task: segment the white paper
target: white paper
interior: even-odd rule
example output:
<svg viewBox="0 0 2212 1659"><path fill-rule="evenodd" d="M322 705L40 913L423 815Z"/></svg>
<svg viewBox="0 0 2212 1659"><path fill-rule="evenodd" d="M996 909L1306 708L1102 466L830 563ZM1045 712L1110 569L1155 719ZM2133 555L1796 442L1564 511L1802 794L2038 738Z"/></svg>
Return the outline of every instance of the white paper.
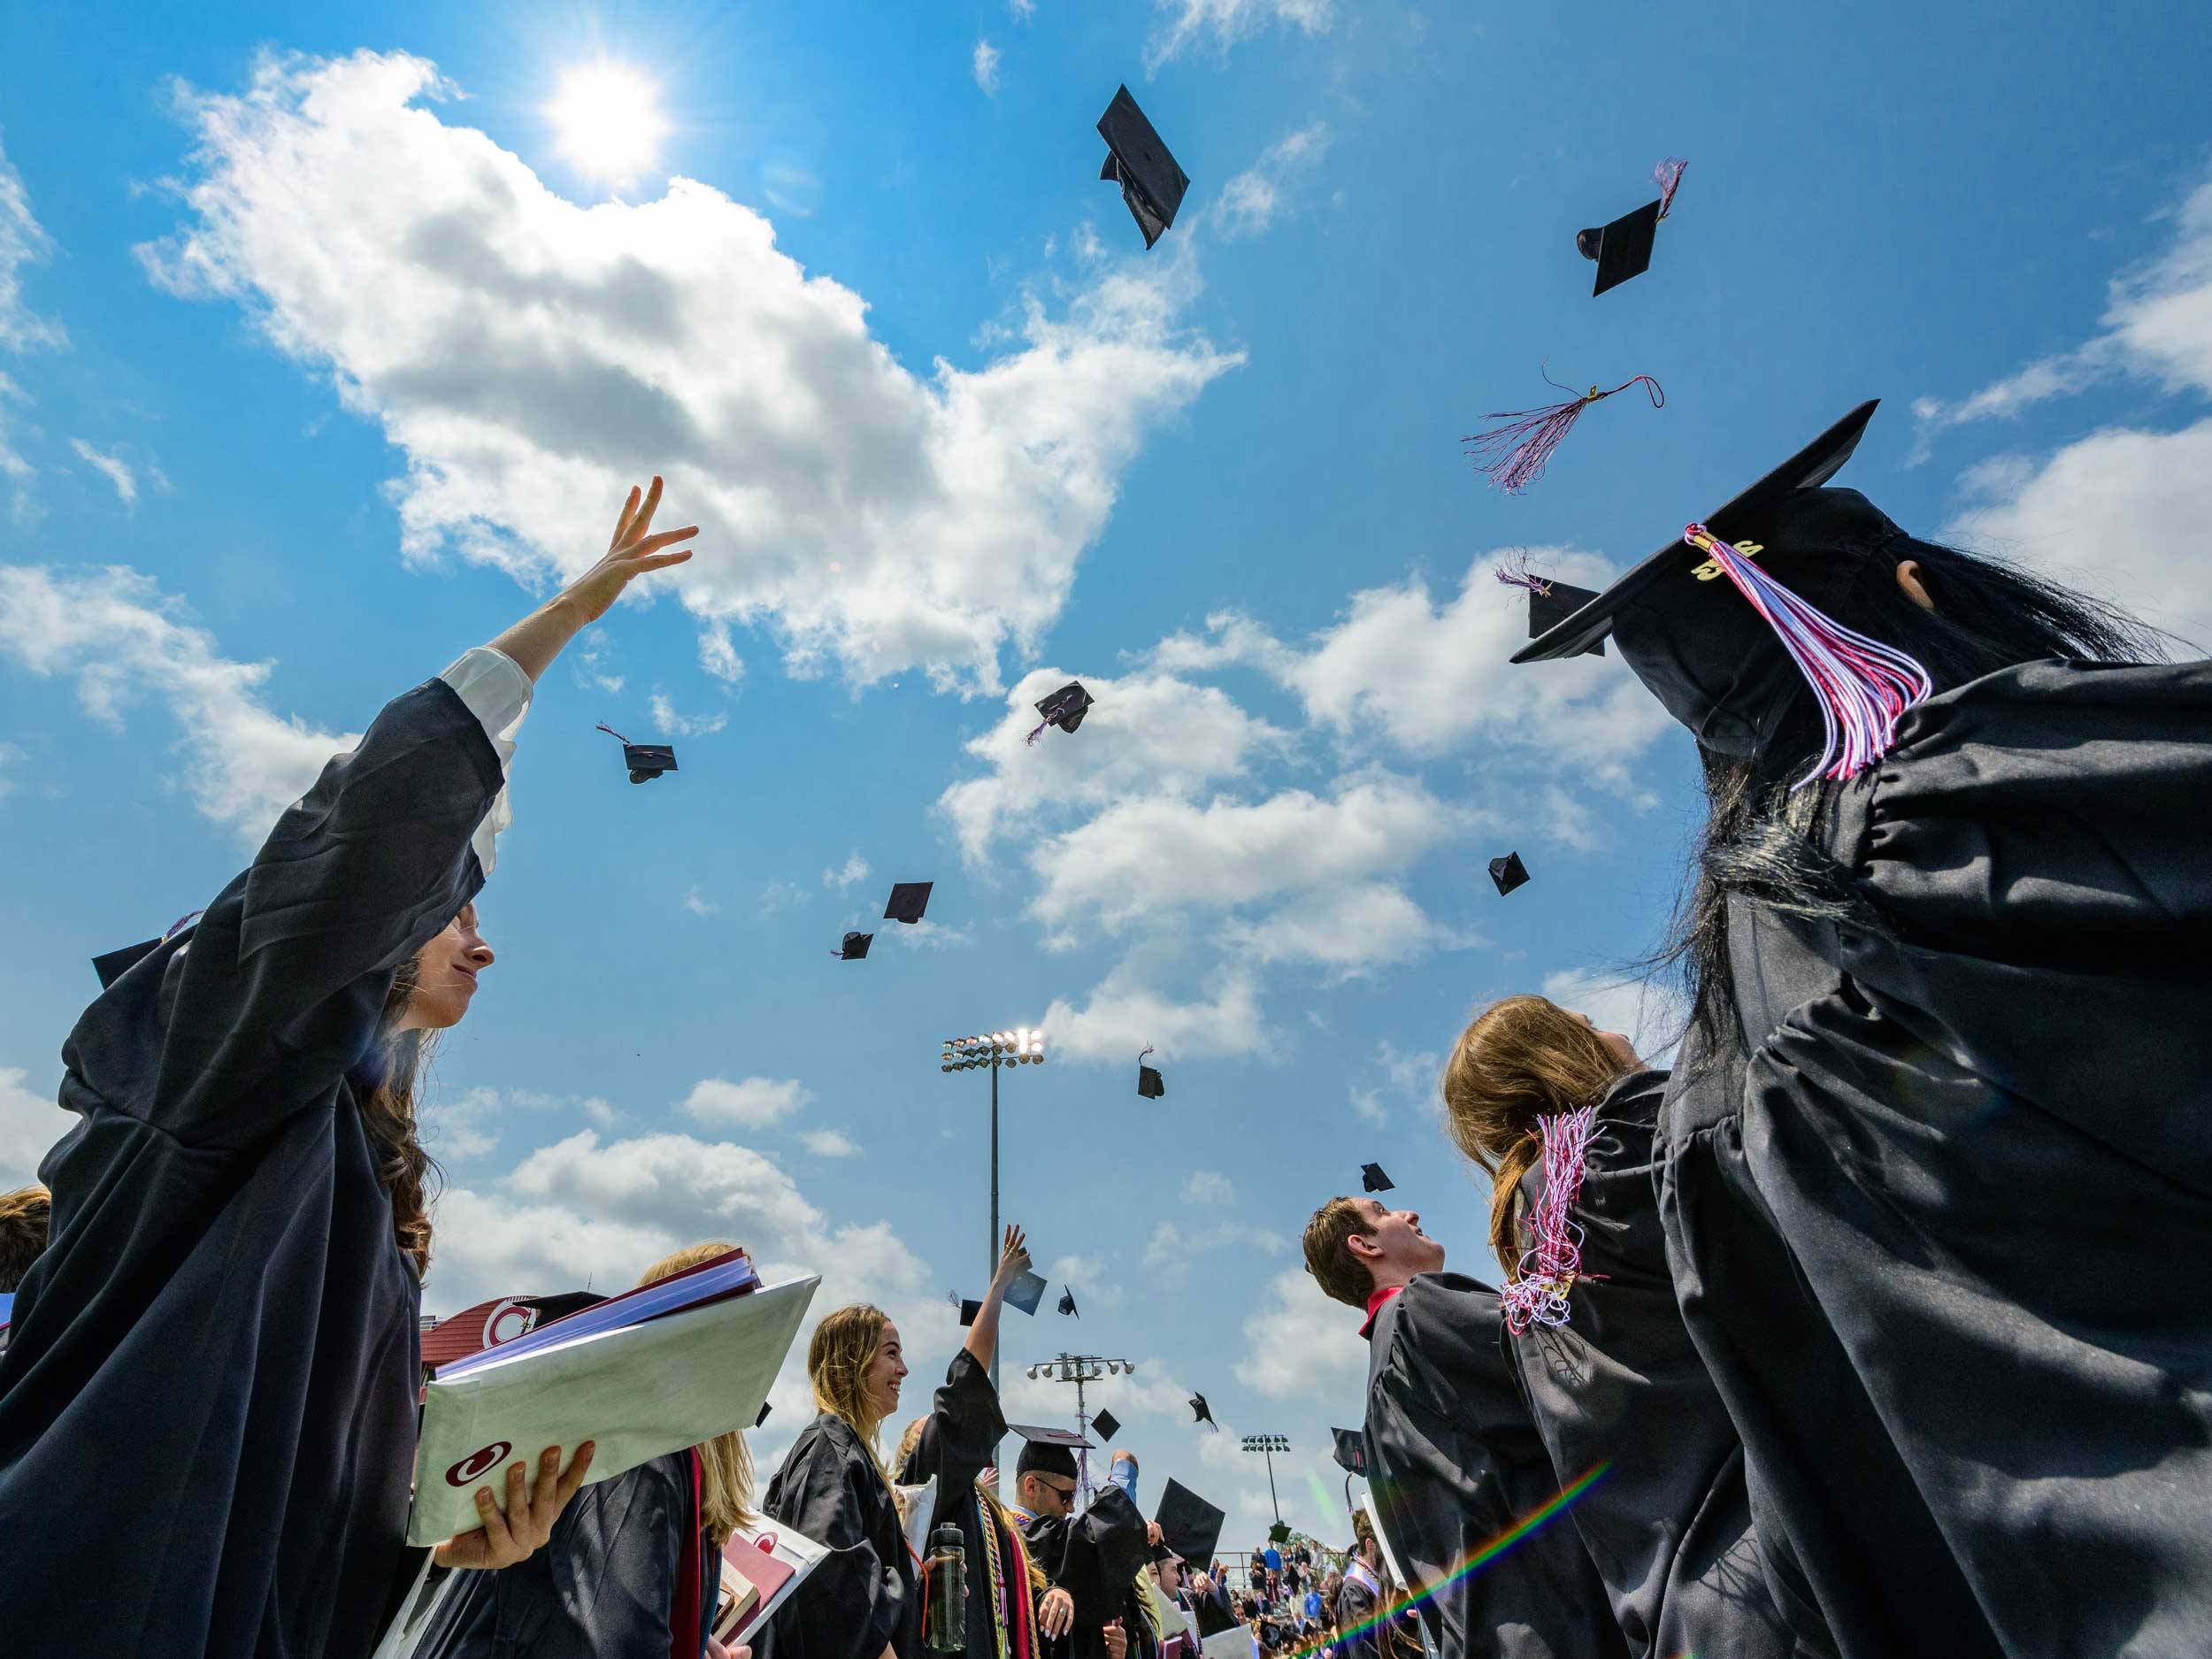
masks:
<svg viewBox="0 0 2212 1659"><path fill-rule="evenodd" d="M472 1494L488 1484L503 1503L506 1466L522 1460L533 1471L542 1448L559 1445L566 1456L586 1439L597 1445L588 1481L606 1479L659 1456L753 1425L820 1281L811 1276L532 1354L494 1361L457 1378L433 1381L426 1389L415 1470L415 1502L407 1535L411 1544L429 1545L480 1525Z"/></svg>
<svg viewBox="0 0 2212 1659"><path fill-rule="evenodd" d="M748 1617L740 1634L761 1629L827 1555L826 1548L790 1529L764 1518L750 1527L740 1526L733 1534L729 1545L758 1548L764 1541L768 1547L765 1551L793 1569L792 1576Z"/></svg>
<svg viewBox="0 0 2212 1659"><path fill-rule="evenodd" d="M431 1553L426 1552L420 1567L400 1609L371 1659L411 1659L436 1615L467 1575L463 1570L434 1569Z"/></svg>
<svg viewBox="0 0 2212 1659"><path fill-rule="evenodd" d="M935 1505L937 1477L933 1474L919 1486L895 1486L894 1489L902 1517L902 1531L907 1543L918 1563L926 1559L928 1532Z"/></svg>
<svg viewBox="0 0 2212 1659"><path fill-rule="evenodd" d="M1256 1659L1257 1644L1249 1629L1241 1624L1202 1640L1201 1649L1206 1659Z"/></svg>

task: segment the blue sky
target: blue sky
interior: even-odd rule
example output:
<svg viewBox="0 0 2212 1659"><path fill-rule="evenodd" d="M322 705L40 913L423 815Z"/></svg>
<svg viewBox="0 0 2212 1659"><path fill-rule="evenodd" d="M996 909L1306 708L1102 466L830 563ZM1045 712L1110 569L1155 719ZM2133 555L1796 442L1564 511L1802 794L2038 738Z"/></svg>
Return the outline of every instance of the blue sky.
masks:
<svg viewBox="0 0 2212 1659"><path fill-rule="evenodd" d="M957 1338L942 1295L983 1277L985 1082L936 1069L944 1035L1041 1023L1054 1058L1005 1080L1006 1206L1086 1317L1009 1321L1015 1367L1079 1342L1141 1365L1104 1391L1137 1449L1231 1508L1235 1544L1266 1518L1265 1479L1234 1433L1286 1432L1286 1511L1325 1524L1327 1424L1357 1420L1361 1345L1297 1269L1305 1215L1378 1157L1463 1266L1482 1271L1483 1192L1443 1148L1429 1100L1438 1057L1480 1001L1535 987L1632 1021L1637 994L1609 987L1662 929L1694 814L1690 753L1617 660L1511 670L1517 613L1488 572L1504 548L1587 586L1639 557L1861 397L1888 400L1849 476L1901 520L2069 571L2196 639L2212 637L2212 157L2193 8L1371 7L1347 0L987 4L495 9L76 6L12 17L0 66L0 1180L27 1177L55 1133L59 1041L93 987L86 957L155 931L218 888L333 744L596 551L627 482L664 469L671 513L707 526L680 583L615 615L545 680L515 768L518 818L482 912L501 960L442 1060L432 1134L449 1177L428 1305L626 1278L671 1243L725 1235L893 1309L926 1379ZM1599 405L1525 497L1490 491L1457 454L1485 411L1542 401L1544 365L1571 385L1655 375L1669 403ZM642 72L667 130L651 165L613 182L568 158L546 111L565 71L602 57ZM1095 116L1125 79L1194 180L1180 222L1149 256L1098 167ZM1666 154L1691 163L1651 273L1594 303L1572 232L1635 206ZM926 929L885 927L864 965L827 954L902 879L938 882ZM1023 746L1030 701L1077 675L1102 697L1081 733ZM596 721L679 745L680 775L633 789ZM1483 865L1516 847L1536 879L1500 902ZM1151 1042L1171 1092L1139 1102L1133 1063ZM1229 1435L1194 1434L1179 1399L1205 1391ZM1011 1415L1049 1413L1054 1391L1019 1380ZM784 1434L803 1409L795 1365L778 1394Z"/></svg>

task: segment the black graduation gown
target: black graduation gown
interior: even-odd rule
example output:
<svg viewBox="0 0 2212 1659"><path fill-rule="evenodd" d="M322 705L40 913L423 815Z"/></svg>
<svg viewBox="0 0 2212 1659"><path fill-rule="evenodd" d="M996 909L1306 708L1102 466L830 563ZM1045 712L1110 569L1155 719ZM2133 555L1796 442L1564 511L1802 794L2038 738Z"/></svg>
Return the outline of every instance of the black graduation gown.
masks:
<svg viewBox="0 0 2212 1659"><path fill-rule="evenodd" d="M868 1448L844 1419L824 1411L801 1432L767 1488L763 1513L831 1551L751 1642L757 1659L879 1659L887 1644L901 1659L918 1659L922 1651L919 1619L921 1594L892 1492Z"/></svg>
<svg viewBox="0 0 2212 1659"><path fill-rule="evenodd" d="M1345 1659L1381 1659L1385 1632L1379 1623L1373 1624L1380 1604L1377 1595L1348 1573L1340 1586L1334 1611L1338 1626L1344 1634L1341 1645Z"/></svg>
<svg viewBox="0 0 2212 1659"><path fill-rule="evenodd" d="M914 1449L898 1475L901 1485L917 1486L934 1477L937 1481L931 1531L948 1524L960 1527L964 1551L967 1592L964 1651L975 1659L996 1659L998 1624L1011 1617L1015 1604L1007 1586L992 1583L987 1568L990 1559L983 1528L995 1523L974 1483L991 1463L1007 1429L987 1369L964 1348L956 1353Z"/></svg>
<svg viewBox="0 0 2212 1659"><path fill-rule="evenodd" d="M1136 1594L1135 1576L1147 1560L1148 1535L1143 1517L1121 1487L1109 1484L1087 1509L1073 1517L1030 1517L1024 1531L1034 1559L1052 1586L1067 1590L1075 1607L1070 1634L1058 1640L1040 1636L1043 1659L1106 1659L1103 1626L1118 1617L1128 1638L1128 1659L1141 1659L1150 1629Z"/></svg>
<svg viewBox="0 0 2212 1659"><path fill-rule="evenodd" d="M1745 1046L1719 1055L1686 1050L1666 1108L1663 1213L1684 1313L1746 1442L1762 1548L1778 1586L1817 1603L1845 1655L2212 1653L2212 1064L2211 664L2096 669L2042 664L2005 671L1935 698L1904 718L1898 746L1868 779L1838 793L1823 833L1833 855L1891 922L1890 933L1791 921L1748 901L1731 904L1730 939Z"/></svg>
<svg viewBox="0 0 2212 1659"><path fill-rule="evenodd" d="M1463 1274L1423 1273L1381 1307L1368 1329L1371 1354L1365 1427L1372 1491L1386 1536L1414 1589L1440 1586L1418 1605L1421 1624L1442 1659L1499 1655L1504 1659L1601 1659L1624 1652L1601 1583L1571 1526L1547 1525L1474 1573L1452 1579L1468 1557L1556 1496L1561 1486L1519 1394L1495 1292Z"/></svg>
<svg viewBox="0 0 2212 1659"><path fill-rule="evenodd" d="M670 1650L672 1614L687 1551L696 1557L702 1654L719 1591L719 1555L708 1535L695 1528L690 1453L668 1455L580 1489L559 1518L546 1546L524 1562L495 1572L468 1572L426 1634L419 1649L421 1659L662 1659Z"/></svg>
<svg viewBox="0 0 2212 1659"><path fill-rule="evenodd" d="M1741 1441L1681 1319L1657 1209L1654 1132L1668 1072L1642 1070L1619 1079L1599 1104L1573 1220L1583 1229L1580 1275L1569 1293L1570 1319L1563 1326L1534 1325L1509 1341L1524 1398L1554 1468L1565 1480L1609 1461L1608 1474L1576 1502L1570 1517L1606 1587L1630 1655L1658 1659L1693 1651L1703 1659L1764 1659L1793 1652L1792 1631L1767 1592L1752 1527ZM1545 1189L1540 1163L1522 1181L1522 1197L1531 1211Z"/></svg>
<svg viewBox="0 0 2212 1659"><path fill-rule="evenodd" d="M81 1017L65 1046L61 1103L81 1117L41 1168L55 1195L51 1242L18 1294L14 1340L0 1363L0 1603L7 1650L28 1655L249 1655L345 1659L370 1652L404 1565L418 1382L417 1280L400 1250L349 1073L366 1056L396 967L449 923L483 880L469 841L503 782L493 744L453 689L434 680L399 697L282 817L250 869L216 897L196 926L123 974Z"/></svg>

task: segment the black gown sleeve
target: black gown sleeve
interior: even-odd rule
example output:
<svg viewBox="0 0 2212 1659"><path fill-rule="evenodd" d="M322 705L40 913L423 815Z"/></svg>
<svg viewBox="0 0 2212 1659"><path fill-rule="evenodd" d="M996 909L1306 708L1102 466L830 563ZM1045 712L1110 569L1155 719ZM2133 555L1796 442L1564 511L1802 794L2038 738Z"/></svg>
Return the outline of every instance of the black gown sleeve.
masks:
<svg viewBox="0 0 2212 1659"><path fill-rule="evenodd" d="M187 1144L233 1148L255 1144L290 1112L321 1098L366 1052L396 968L449 922L483 883L470 840L503 784L499 758L477 718L450 687L434 678L388 703L352 752L331 759L312 790L286 810L249 869L223 889L191 930L127 973L81 1019L65 1052L72 1079Z"/></svg>
<svg viewBox="0 0 2212 1659"><path fill-rule="evenodd" d="M1007 1430L987 1370L963 1348L949 1363L945 1384L937 1390L916 1448L900 1474L902 1484L918 1485L934 1477L937 1482L931 1527L961 1523L971 1504L973 1483L991 1463Z"/></svg>
<svg viewBox="0 0 2212 1659"><path fill-rule="evenodd" d="M902 1561L886 1559L880 1548L876 1510L893 1502L887 1489L875 1494L885 1484L860 1444L826 1416L801 1435L778 1474L765 1509L771 1517L830 1551L778 1615L776 1623L796 1625L805 1659L877 1659L904 1629L910 1589Z"/></svg>

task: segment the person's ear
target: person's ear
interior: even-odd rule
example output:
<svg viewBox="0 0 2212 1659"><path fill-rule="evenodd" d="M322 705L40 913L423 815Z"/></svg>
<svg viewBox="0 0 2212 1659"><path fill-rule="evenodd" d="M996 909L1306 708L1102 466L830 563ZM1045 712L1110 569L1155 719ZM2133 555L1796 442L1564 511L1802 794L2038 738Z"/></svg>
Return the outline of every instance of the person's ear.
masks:
<svg viewBox="0 0 2212 1659"><path fill-rule="evenodd" d="M1373 1259L1381 1254L1378 1235L1353 1233L1347 1236L1346 1244L1348 1250L1357 1258L1363 1261Z"/></svg>
<svg viewBox="0 0 2212 1659"><path fill-rule="evenodd" d="M1898 585L1909 599L1924 610L1934 614L1936 607L1922 580L1922 567L1917 560L1907 559L1900 562L1896 567L1895 575Z"/></svg>

